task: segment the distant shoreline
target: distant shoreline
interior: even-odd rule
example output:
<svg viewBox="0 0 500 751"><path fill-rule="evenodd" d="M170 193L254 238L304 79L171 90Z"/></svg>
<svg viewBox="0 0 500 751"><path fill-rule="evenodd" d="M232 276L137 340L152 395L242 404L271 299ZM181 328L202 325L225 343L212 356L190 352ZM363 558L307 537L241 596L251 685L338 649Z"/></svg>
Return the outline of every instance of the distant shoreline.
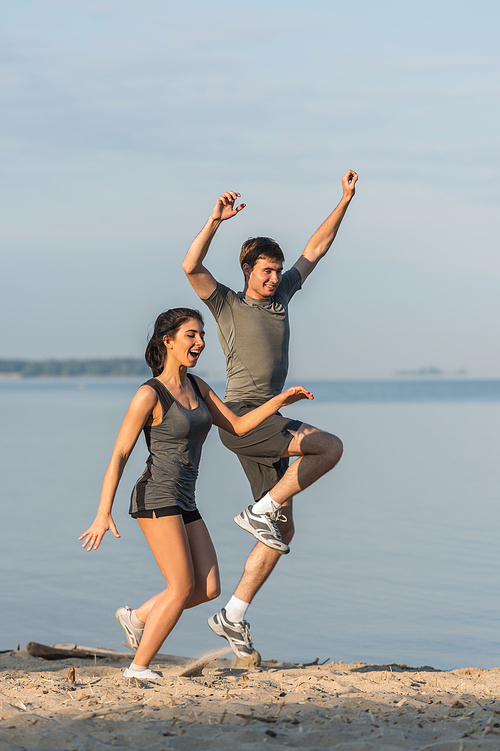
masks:
<svg viewBox="0 0 500 751"><path fill-rule="evenodd" d="M15 360L0 359L0 379L47 378L116 377L146 377L152 373L143 359L135 358L113 358L103 359L96 358L92 359L79 359Z"/></svg>
<svg viewBox="0 0 500 751"><path fill-rule="evenodd" d="M146 378L151 376L151 371L142 358L122 357L109 358L25 360L21 359L0 359L0 381L10 381L40 378L76 378ZM290 375L287 382L306 381L311 384L335 382L339 383L388 382L436 382L459 381L467 382L476 381L495 381L499 378L494 376L477 377L471 376L465 369L455 370L445 370L434 366L415 369L399 369L384 377L341 377L330 379L313 379L303 376ZM222 383L225 379L222 373L215 376L210 374L210 380ZM205 371L197 370L198 375L206 379L209 374Z"/></svg>

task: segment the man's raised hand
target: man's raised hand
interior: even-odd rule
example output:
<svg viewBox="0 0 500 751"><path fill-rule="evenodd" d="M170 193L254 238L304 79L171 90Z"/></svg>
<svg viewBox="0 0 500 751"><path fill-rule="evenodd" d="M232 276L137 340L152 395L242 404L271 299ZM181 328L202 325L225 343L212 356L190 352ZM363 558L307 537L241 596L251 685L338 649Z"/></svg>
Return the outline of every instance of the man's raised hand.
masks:
<svg viewBox="0 0 500 751"><path fill-rule="evenodd" d="M348 170L341 180L343 189L344 197L347 198L352 198L355 193L355 185L358 179L358 174L352 170Z"/></svg>
<svg viewBox="0 0 500 751"><path fill-rule="evenodd" d="M242 195L233 191L227 191L218 198L212 213L212 219L218 221L223 221L231 218L245 208L246 204L243 203L236 207L234 205L236 201Z"/></svg>

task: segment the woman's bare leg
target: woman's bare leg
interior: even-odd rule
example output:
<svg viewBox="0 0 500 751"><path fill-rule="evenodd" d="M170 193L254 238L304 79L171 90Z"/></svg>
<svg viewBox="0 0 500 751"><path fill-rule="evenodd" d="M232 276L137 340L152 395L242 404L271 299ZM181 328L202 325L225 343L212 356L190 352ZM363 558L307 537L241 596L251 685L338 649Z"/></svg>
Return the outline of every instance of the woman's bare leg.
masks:
<svg viewBox="0 0 500 751"><path fill-rule="evenodd" d="M216 552L208 530L203 520L198 520L185 526L190 546L195 576L195 587L191 596L185 607L188 609L216 598L220 595L220 578Z"/></svg>
<svg viewBox="0 0 500 751"><path fill-rule="evenodd" d="M195 573L195 590L185 608L187 609L216 598L220 595L220 579L216 552L208 530L203 520L198 520L185 526L188 537ZM145 624L151 610L155 603L162 593L156 594L134 611L141 622Z"/></svg>
<svg viewBox="0 0 500 751"><path fill-rule="evenodd" d="M219 575L215 550L205 524L201 519L185 526L181 515L138 520L159 567L167 583L167 589L151 598L136 611L137 618L146 623L141 641L134 660L137 665L148 666L168 635L174 627L186 607L191 607L218 596L220 592Z"/></svg>
<svg viewBox="0 0 500 751"><path fill-rule="evenodd" d="M137 665L148 666L167 636L176 624L190 598L195 586L194 572L187 532L181 515L156 518L140 518L138 521L168 587L158 595L147 617L143 635L134 660ZM141 619L140 609L137 617Z"/></svg>

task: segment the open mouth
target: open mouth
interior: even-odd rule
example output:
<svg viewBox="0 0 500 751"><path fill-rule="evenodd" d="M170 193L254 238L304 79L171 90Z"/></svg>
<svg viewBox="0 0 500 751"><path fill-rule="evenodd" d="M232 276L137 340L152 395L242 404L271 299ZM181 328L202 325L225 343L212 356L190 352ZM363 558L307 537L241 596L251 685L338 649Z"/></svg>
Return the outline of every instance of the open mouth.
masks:
<svg viewBox="0 0 500 751"><path fill-rule="evenodd" d="M190 352L188 353L193 359L197 360L201 354L203 350L201 349L194 348L188 351Z"/></svg>

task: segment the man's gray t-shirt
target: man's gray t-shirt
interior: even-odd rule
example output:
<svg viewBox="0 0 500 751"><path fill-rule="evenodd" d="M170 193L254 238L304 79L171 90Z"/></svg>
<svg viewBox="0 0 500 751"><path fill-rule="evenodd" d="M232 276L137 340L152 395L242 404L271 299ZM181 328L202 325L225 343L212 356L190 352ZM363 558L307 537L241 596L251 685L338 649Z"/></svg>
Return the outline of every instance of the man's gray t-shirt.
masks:
<svg viewBox="0 0 500 751"><path fill-rule="evenodd" d="M245 400L263 402L282 392L287 375L289 360L289 331L288 302L301 287L301 275L297 268L293 267L283 275L274 296L268 300L260 301L248 296L244 292L237 293L218 282L216 288L210 297L203 301L209 308L216 319L219 339L226 357L227 378L225 399L227 403Z"/></svg>

